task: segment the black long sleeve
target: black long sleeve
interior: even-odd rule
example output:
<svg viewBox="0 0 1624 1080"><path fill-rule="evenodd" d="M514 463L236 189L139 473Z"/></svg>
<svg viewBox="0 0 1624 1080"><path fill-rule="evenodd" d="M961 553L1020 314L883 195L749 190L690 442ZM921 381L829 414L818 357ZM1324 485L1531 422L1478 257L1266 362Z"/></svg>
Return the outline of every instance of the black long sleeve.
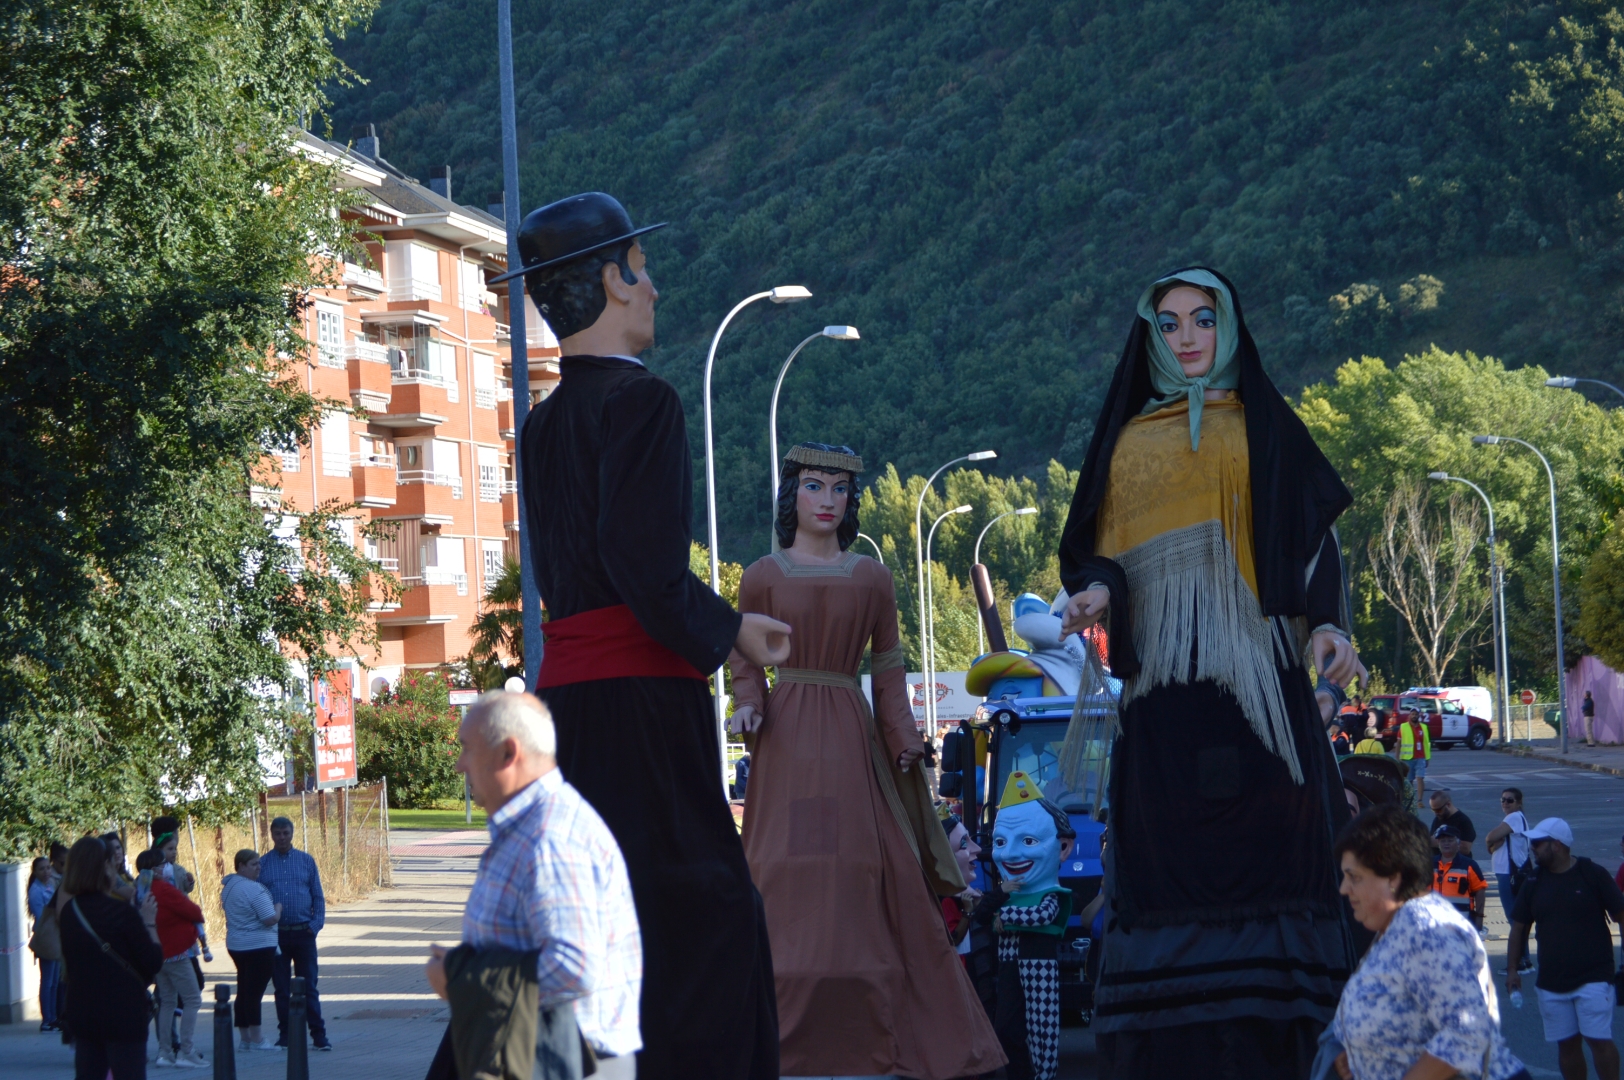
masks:
<svg viewBox="0 0 1624 1080"><path fill-rule="evenodd" d="M691 473L684 417L676 390L658 377L628 380L605 400L603 453L599 468L597 538L604 570L615 589L651 637L676 652L704 674L715 670L725 661L739 630L741 615L694 576L689 567Z"/></svg>
<svg viewBox="0 0 1624 1080"><path fill-rule="evenodd" d="M1307 584L1307 625L1310 630L1330 623L1352 633L1344 602L1344 571L1340 551L1334 531L1328 530L1321 546L1319 557Z"/></svg>

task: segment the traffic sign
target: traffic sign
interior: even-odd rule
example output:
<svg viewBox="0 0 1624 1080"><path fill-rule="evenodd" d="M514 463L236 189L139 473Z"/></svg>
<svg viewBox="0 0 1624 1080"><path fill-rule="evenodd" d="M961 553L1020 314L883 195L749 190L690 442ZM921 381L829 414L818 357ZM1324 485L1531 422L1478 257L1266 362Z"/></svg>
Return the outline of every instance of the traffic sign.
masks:
<svg viewBox="0 0 1624 1080"><path fill-rule="evenodd" d="M1533 690L1525 689L1520 692L1519 697L1520 702L1525 705L1531 705L1535 703L1536 699L1536 694Z"/></svg>

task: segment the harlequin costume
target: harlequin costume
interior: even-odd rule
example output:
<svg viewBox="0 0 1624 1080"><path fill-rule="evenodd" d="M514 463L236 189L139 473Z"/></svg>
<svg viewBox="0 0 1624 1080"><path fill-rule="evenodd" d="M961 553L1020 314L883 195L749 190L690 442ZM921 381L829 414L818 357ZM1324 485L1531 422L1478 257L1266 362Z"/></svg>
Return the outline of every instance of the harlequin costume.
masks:
<svg viewBox="0 0 1624 1080"><path fill-rule="evenodd" d="M1013 1080L1054 1080L1058 1072L1060 1027L1059 951L1072 910L1072 893L1056 882L1033 891L1008 894L997 888L990 902L997 906L1001 927L998 939L998 1031L1011 1057L1009 1074ZM1037 785L1022 771L1011 772L999 807L1000 811L1041 799Z"/></svg>
<svg viewBox="0 0 1624 1080"><path fill-rule="evenodd" d="M1103 1077L1302 1077L1352 967L1353 951L1331 850L1335 831L1350 815L1306 672L1305 653L1312 630L1348 631L1340 554L1331 525L1352 498L1302 423L1266 375L1231 283L1213 271L1193 267L1164 277L1146 290L1095 429L1061 542L1060 575L1069 592L1108 587L1112 673L1124 680L1122 728L1112 759L1107 880L1112 882L1094 1019ZM1169 281L1205 288L1215 301L1218 348L1207 376L1188 378L1155 324L1154 291ZM1289 855L1255 844L1256 837L1289 836Z"/></svg>

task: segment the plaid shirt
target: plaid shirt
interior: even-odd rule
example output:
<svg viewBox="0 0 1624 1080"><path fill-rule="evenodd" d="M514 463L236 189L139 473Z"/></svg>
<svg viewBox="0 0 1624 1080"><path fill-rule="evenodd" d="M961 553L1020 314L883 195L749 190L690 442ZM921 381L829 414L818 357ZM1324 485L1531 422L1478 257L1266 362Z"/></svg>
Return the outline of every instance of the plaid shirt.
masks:
<svg viewBox="0 0 1624 1080"><path fill-rule="evenodd" d="M641 940L626 867L617 843L600 817L555 768L515 795L489 819L490 844L481 860L478 875L466 904L461 939L469 945L539 951L538 974L540 1004L545 1007L573 1000L575 1017L584 1037L600 1052L618 1057L641 1049L638 1008L642 965Z"/></svg>

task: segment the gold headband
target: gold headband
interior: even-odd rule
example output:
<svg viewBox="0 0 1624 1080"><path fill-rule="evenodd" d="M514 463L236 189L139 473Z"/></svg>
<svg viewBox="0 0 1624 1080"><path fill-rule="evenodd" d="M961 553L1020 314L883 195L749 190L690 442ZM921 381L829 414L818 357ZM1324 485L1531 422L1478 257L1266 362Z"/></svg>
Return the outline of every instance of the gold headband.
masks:
<svg viewBox="0 0 1624 1080"><path fill-rule="evenodd" d="M863 470L863 461L860 456L830 451L819 450L807 447L797 446L790 449L785 456L786 461L824 470L845 471L856 475Z"/></svg>

